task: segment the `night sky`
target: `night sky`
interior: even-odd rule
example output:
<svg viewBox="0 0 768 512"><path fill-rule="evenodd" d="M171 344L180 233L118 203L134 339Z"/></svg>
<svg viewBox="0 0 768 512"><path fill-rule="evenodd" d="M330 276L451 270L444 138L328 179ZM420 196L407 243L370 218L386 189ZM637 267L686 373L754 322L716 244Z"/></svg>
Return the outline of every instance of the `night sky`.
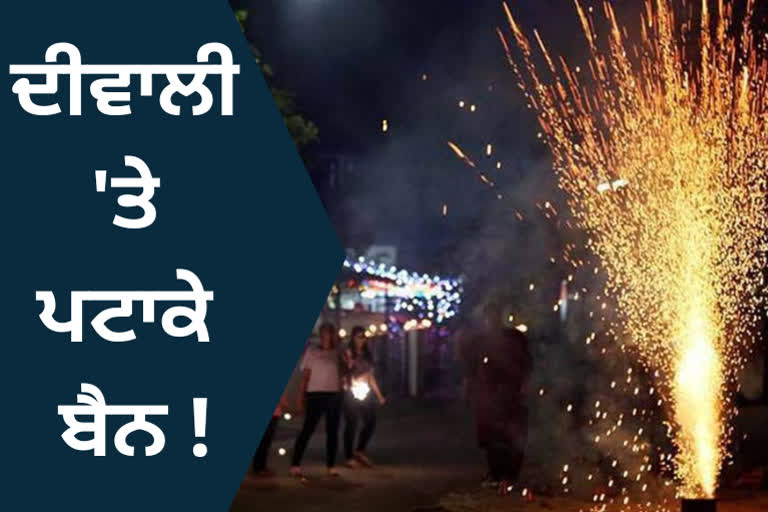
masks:
<svg viewBox="0 0 768 512"><path fill-rule="evenodd" d="M505 263L493 260L499 244L514 244L526 251L533 233L520 231L514 213L531 209L537 201L549 200L556 194L546 148L536 139L537 127L507 65L495 29L506 24L500 0L232 0L233 6L250 8L247 37L262 50L265 60L275 69L275 85L294 91L301 111L319 126L320 140L305 151L308 166L313 173L323 173L329 155L351 162L351 170L338 188L319 191L345 246L361 249L373 243L398 245L400 263L416 270L450 273L472 273L481 261L487 271ZM520 0L510 3L517 18L528 29L538 28L554 51L576 61L583 58L584 40L571 2L562 0ZM495 182L493 189L482 183L475 172L456 159L446 144L449 139L459 144ZM459 100L478 106L475 114L458 107ZM495 147L491 158L485 158L484 150L489 142ZM389 133L380 131L383 118L389 120ZM502 171L495 170L497 160L503 163ZM447 205L448 215L442 216L443 205Z"/></svg>

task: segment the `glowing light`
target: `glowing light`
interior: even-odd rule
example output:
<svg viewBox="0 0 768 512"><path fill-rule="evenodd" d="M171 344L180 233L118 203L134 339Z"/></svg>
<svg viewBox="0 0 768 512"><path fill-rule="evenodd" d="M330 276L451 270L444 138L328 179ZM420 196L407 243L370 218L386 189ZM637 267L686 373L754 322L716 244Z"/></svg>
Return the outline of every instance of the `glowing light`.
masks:
<svg viewBox="0 0 768 512"><path fill-rule="evenodd" d="M446 142L456 156L465 162L469 166L474 168L476 165L464 152L457 144L451 141Z"/></svg>
<svg viewBox="0 0 768 512"><path fill-rule="evenodd" d="M618 179L613 181L600 183L597 187L598 192L603 193L611 190L616 191L626 186L630 183L624 179Z"/></svg>
<svg viewBox="0 0 768 512"><path fill-rule="evenodd" d="M283 416L284 420L289 421L292 419L292 415L289 413L285 413Z"/></svg>
<svg viewBox="0 0 768 512"><path fill-rule="evenodd" d="M367 381L361 380L353 380L350 389L355 399L362 401L366 399L370 392L370 387Z"/></svg>
<svg viewBox="0 0 768 512"><path fill-rule="evenodd" d="M457 315L463 292L461 278L446 278L434 275L418 274L394 267L359 258L356 260L345 259L344 268L355 273L361 289L360 294L365 298L371 299L382 298L394 301L394 312L407 311L416 314L432 315L436 323L440 324Z"/></svg>
<svg viewBox="0 0 768 512"><path fill-rule="evenodd" d="M747 0L744 11L717 1L715 12L709 12L709 1L700 0L701 17L684 0L646 0L638 43L629 43L629 32L618 23L611 2L603 2L608 37L597 34L591 8L584 9L578 0L575 7L591 54L584 84L563 59L554 59L537 32L531 42L504 4L511 32L523 58L517 62L503 32L499 31L509 62L539 119L544 141L550 146L560 187L566 192L576 221L589 234L589 248L597 255L608 278L608 288L631 348L657 376L656 390L669 407L670 433L678 451L673 463L683 498L713 497L727 445L728 421L734 413L727 405L727 393L744 361L764 297L763 270L766 265L766 192L768 185L768 61L753 27L756 1ZM541 52L547 77L534 63L534 51ZM693 38L699 51L690 51Z"/></svg>
<svg viewBox="0 0 768 512"><path fill-rule="evenodd" d="M347 336L347 332L345 329L341 328L340 330L339 328L338 335L342 338L343 338Z"/></svg>

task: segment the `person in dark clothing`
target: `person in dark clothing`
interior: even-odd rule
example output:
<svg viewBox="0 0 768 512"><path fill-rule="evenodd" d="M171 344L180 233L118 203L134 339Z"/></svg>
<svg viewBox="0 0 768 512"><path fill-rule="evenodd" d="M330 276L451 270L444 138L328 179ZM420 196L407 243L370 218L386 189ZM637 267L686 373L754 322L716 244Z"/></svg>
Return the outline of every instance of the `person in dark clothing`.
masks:
<svg viewBox="0 0 768 512"><path fill-rule="evenodd" d="M268 469L267 462L269 452L279 420L280 413L279 408L273 415L264 433L261 441L254 455L252 463L252 470L258 477L269 477L274 476L274 473Z"/></svg>
<svg viewBox="0 0 768 512"><path fill-rule="evenodd" d="M306 447L320 420L324 415L326 422L326 463L329 476L340 476L335 466L338 441L338 432L342 407L341 364L337 346L338 337L336 327L332 324L325 324L320 327L320 344L318 348L308 350L302 362L302 375L300 384L298 409L305 411L304 423L301 431L295 442L290 472L293 477L304 477L300 466Z"/></svg>
<svg viewBox="0 0 768 512"><path fill-rule="evenodd" d="M283 393L276 408L264 433L260 443L255 453L252 461L251 470L259 477L273 477L275 473L268 469L267 460L272 443L283 409L287 407L287 403L285 395Z"/></svg>
<svg viewBox="0 0 768 512"><path fill-rule="evenodd" d="M499 484L501 490L518 480L527 441L528 411L525 397L532 367L532 362L526 336L518 330L504 327L501 308L494 304L486 307L484 312L486 321L485 332L468 340L469 346L465 351L469 369L468 392L475 416L479 446L486 451L490 480Z"/></svg>
<svg viewBox="0 0 768 512"><path fill-rule="evenodd" d="M366 452L366 447L374 432L376 423L376 409L379 404L383 405L386 401L380 390L374 374L374 365L372 356L369 350L364 328L357 326L352 331L349 345L344 354L344 360L346 371L344 386L344 416L345 420L344 439L344 446L346 458L345 467L356 468L362 465L371 467L372 463ZM363 424L356 445L355 444L359 423Z"/></svg>

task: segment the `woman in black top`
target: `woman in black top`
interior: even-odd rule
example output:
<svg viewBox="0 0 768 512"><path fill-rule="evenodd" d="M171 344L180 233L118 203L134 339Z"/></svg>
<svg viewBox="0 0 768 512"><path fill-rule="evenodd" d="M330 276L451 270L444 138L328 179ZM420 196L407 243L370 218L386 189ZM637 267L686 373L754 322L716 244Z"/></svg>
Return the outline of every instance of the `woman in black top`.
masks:
<svg viewBox="0 0 768 512"><path fill-rule="evenodd" d="M346 368L344 399L344 415L345 419L344 444L346 459L345 465L350 468L355 468L364 465L370 467L372 463L365 451L375 429L377 400L382 406L386 401L380 390L374 374L374 363L368 345L364 329L358 326L352 330L350 343L344 353L344 360ZM356 446L355 443L359 423L363 423Z"/></svg>

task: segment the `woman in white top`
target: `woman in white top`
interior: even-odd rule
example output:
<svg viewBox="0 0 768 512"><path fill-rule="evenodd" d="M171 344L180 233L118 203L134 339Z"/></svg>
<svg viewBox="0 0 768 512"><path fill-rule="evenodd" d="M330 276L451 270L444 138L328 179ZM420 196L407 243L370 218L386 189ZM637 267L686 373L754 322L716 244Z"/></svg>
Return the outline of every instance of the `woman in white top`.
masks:
<svg viewBox="0 0 768 512"><path fill-rule="evenodd" d="M338 441L338 434L342 404L342 396L340 358L337 348L338 333L334 324L326 323L319 328L320 343L317 348L309 349L305 355L301 366L302 372L299 393L299 410L305 410L304 424L301 431L295 442L290 473L296 477L303 477L300 465L306 447L313 434L320 419L325 415L326 425L326 463L329 475L338 477L338 472L335 466Z"/></svg>

